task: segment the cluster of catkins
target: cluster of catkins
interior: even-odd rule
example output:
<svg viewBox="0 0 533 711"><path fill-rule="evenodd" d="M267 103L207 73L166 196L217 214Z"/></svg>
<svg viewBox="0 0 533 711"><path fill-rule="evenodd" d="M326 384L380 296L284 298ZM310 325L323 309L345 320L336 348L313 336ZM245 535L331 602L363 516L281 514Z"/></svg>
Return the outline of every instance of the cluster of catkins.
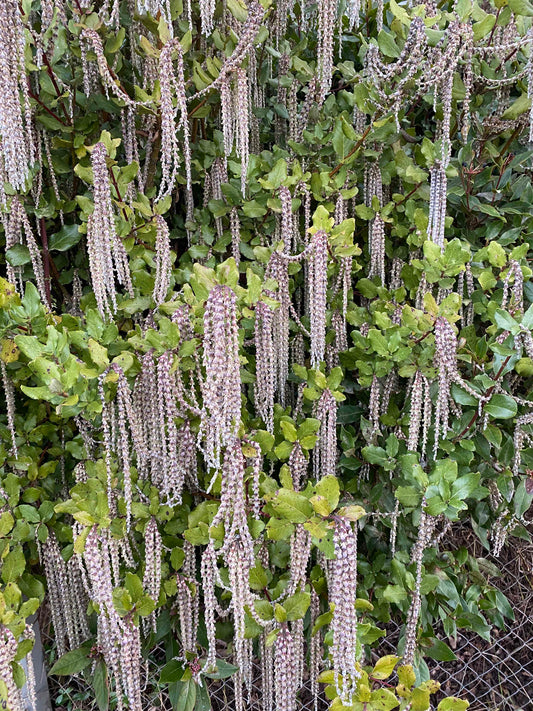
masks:
<svg viewBox="0 0 533 711"><path fill-rule="evenodd" d="M241 364L237 293L227 285L214 285L207 298L200 330L184 306L177 307L172 317L182 339L176 349L139 353L140 368L132 389L124 370L113 364L100 375L101 439L110 512L116 516L123 498L127 536L122 541L96 526L87 532L83 553L75 553L66 563L52 532L40 548L59 654L89 639L88 606L98 614L97 647L113 677L120 709L125 694L130 708L141 711L141 631L131 615L119 616L113 601L113 590L122 584L122 568L136 565L131 547L134 496L139 480L149 480L169 505L181 504L184 490L220 499L207 543L197 561L195 546L184 542L184 562L177 575L177 610L183 661L198 653L197 631L201 605L208 639L206 672L217 664L216 621L231 615L234 631L235 709L245 708L245 690L251 688L252 647L245 630L248 613L262 628L260 642L265 711L294 711L303 681L307 651L314 694L318 698L316 679L324 654L320 632L306 642L303 621L268 623L257 613L250 575L257 559L269 566L267 547L252 536L250 519L261 517L260 478L262 463L259 448L243 434ZM80 35L84 91L87 97L100 91L121 101L124 150L129 163L140 158L139 135L145 135L145 163L136 181L141 192L147 185L155 143L160 143L158 200L182 190L187 221L193 219L194 145L189 123L192 103L218 91L223 151L212 161L204 189L204 201L225 199L221 186L228 182L228 160L239 158L242 196L246 195L250 153L260 152L259 126L254 110L265 108L265 93L258 83L258 60L254 44L263 24L271 22L279 47L294 6L280 1L269 18L260 2L252 0L242 23L221 13L236 37L230 55L221 59L217 79L194 94L185 73L184 45L173 36L172 9L168 0L138 0L129 7L167 23L168 39L154 56L145 57L139 37L131 31L132 59L148 93L159 83L159 98L142 103L128 94L107 59L100 32L85 26ZM253 388L255 412L270 434L275 430L275 403L302 411L302 391L289 383L290 366L306 364L304 342L308 343L310 367L331 366L348 346L346 320L352 268L351 258L341 258L335 286L326 230L310 231L311 196L308 189L280 187L281 216L264 279L268 282L255 306L254 356L256 377ZM393 110L400 130L401 108L431 91L439 109L438 152L431 170L427 237L444 249L453 77L459 70L466 88L460 127L464 140L468 134L469 101L474 79L472 30L468 24L454 21L434 48L428 44L423 18L416 17L397 61L384 62L375 43L368 46L364 69L373 86L376 115ZM52 308L48 277L21 195L6 196L4 181L17 193L25 192L38 153L30 103L31 84L25 68L26 38L21 5L14 0L0 1L0 202L10 215L4 222L8 250L25 239L42 302ZM106 144L99 142L90 149L93 210L87 222L87 255L97 308L104 320L113 318L118 306L117 283L133 298L135 289L113 199L134 201L135 187L121 197ZM326 564L330 600L333 604L331 658L339 697L349 706L359 677L356 655L357 524L336 515L333 530L334 559ZM483 406L485 399L461 377L457 360L458 343L454 327L442 316L434 324L437 398L433 406L430 377L417 369L409 390L410 417L406 448L425 457L431 419L434 412L434 456L448 430L453 384L465 390ZM298 84L278 87L278 101L290 118L276 123L277 138L301 141L314 104L322 105L331 89L336 27L354 29L359 23L360 2L349 0L340 18L336 1L320 0L317 5L317 74L309 82L301 110L297 108ZM383 187L378 157L365 167L365 204L375 212L368 231L369 277L392 289L399 288L401 265L395 264L387 281L385 205L388 197ZM337 461L337 403L333 392L325 387L313 406L313 416L321 422L312 459L313 477L335 476ZM411 561L416 565L416 588L407 622L405 661L413 661L421 602L422 559L436 522L423 511ZM172 243L167 221L159 214L154 217L155 238L153 303L164 304L172 287ZM156 518L149 518L144 529L143 588L156 606L161 595L163 542ZM290 576L280 601L306 588L311 560L311 537L302 525L297 525L290 541ZM372 442L380 436L380 422L397 382L394 371L384 382L373 376L369 405ZM10 670L18 642L6 627L0 627L0 677L5 680L10 708L19 709L22 703ZM37 44L38 66L47 61L46 29L67 16L65 2L41 2L42 36ZM522 275L519 263L512 262L505 280L502 306L522 314ZM287 460L295 491L303 489L308 475L309 461L298 441ZM491 46L478 47L479 56L502 56L531 42L530 34L518 39L503 36ZM17 454L13 385L3 362L1 368L13 454ZM521 448L532 441L527 428L533 421L530 412L516 419L514 472L518 474ZM200 0L201 34L209 38L219 21L214 0ZM196 336L203 343L186 374L179 369L179 347ZM236 206L229 212L233 256L239 261L240 222ZM107 0L101 8L101 20L118 28L120 4ZM296 265L304 274L304 293L291 296L289 267ZM470 267L461 277L459 293L469 299L474 288ZM520 333L516 347L533 354L531 334ZM319 596L311 590L311 624L321 615ZM339 195L336 212L337 225L347 217L346 201ZM279 60L279 76L288 75L291 59L285 52ZM52 180L56 182L48 139L42 141ZM145 620L144 633L157 629L157 609ZM9 280L21 282L21 269L7 265ZM357 130L364 129L365 116L357 108L353 115ZM291 204L303 194L303 221ZM327 320L332 298L339 292L341 303ZM208 486L198 482L199 462L205 466ZM422 305L427 285L421 282L417 306ZM223 237L223 218L215 219L218 236ZM333 347L327 340L329 324L336 335ZM381 28L384 3L379 3L377 22ZM304 3L302 21L309 23L309 7ZM465 325L472 317L473 309L462 312ZM88 10L90 3L79 0L78 11ZM531 94L531 61L526 73ZM499 84L500 89L518 77L509 77ZM185 12L192 26L190 2ZM219 600L230 593L226 608Z"/></svg>
<svg viewBox="0 0 533 711"><path fill-rule="evenodd" d="M90 531L86 539L81 563L84 568L84 578L89 596L98 613L97 645L114 680L117 693L118 709L123 708L122 695L127 696L129 708L135 711L142 711L141 686L141 650L140 629L134 622L131 615L121 617L116 610L113 600L113 589L121 582L118 576L120 564L118 542L112 538L107 530L98 531L96 525Z"/></svg>
<svg viewBox="0 0 533 711"><path fill-rule="evenodd" d="M246 636L246 615L249 610L260 625L267 626L255 613L250 574L256 560L256 545L249 528L249 516L261 517L259 486L262 459L258 444L241 437L241 398L240 355L237 296L228 285L213 286L206 301L202 325L203 355L184 383L181 369L172 367L177 356L170 350L157 355L152 349L142 356L133 389L119 366L112 365L101 374L99 384L102 407L102 441L106 466L110 511L117 511L119 496L125 501L126 527L130 524L135 481L131 474L134 462L139 477L149 479L171 503L179 503L185 483L193 492L201 486L197 480L197 454L202 456L212 486L220 486L220 504L209 530L224 529L223 546L212 539L201 556L203 611L209 643L205 669L216 665L216 618L231 615L234 627L234 661L240 670L235 678L236 708L245 708L244 691L251 686L252 656L250 642ZM112 606L111 589L120 582L120 558L130 558L117 548L117 541L93 528L80 561L86 593L98 609L100 648L117 684L135 707L138 697L138 665L131 666L131 655L138 645L137 631L129 620L118 617ZM305 643L302 622L280 629L274 652L264 652L271 679L288 679L282 684L272 686L271 700L279 707L295 708L297 694L302 685ZM185 543L185 562L177 577L177 601L183 654L195 654L199 600L195 548ZM336 401L328 389L318 402L314 415L321 423L315 461L315 476L334 475L337 453L336 430ZM145 569L142 588L157 603L161 583L161 536L155 519L149 521L145 530ZM306 587L312 540L303 526L298 526L291 541L291 576L281 600ZM324 233L318 233L303 254L315 259L313 285L322 283L318 268L323 270L324 285L314 301L324 309L320 318L315 309L314 324L325 318L327 275L327 263L320 251L328 248ZM297 442L288 461L295 490L304 487L309 461ZM60 564L52 539L45 547L44 559L52 561L48 575L58 590L56 597L61 601L66 564ZM261 326L256 339L258 358L267 334L271 342L264 354L272 353L272 343L279 339L270 306L260 301L257 305L257 320L266 314L269 329L260 342ZM337 626L336 639L344 659L355 652L353 630L346 627L346 620ZM173 316L183 342L195 334L188 309L180 307ZM267 427L272 414L274 379L268 374L271 409L266 410L260 387L256 385L257 415L264 416ZM62 635L72 649L69 628L75 624L61 616L60 605L55 613L58 630L67 629ZM217 588L231 591L230 605L223 610L217 598ZM325 321L309 334L311 343L323 343ZM318 643L313 639L313 669L317 670L322 658ZM293 645L297 653L285 662L284 645ZM220 560L229 571L226 583L220 576ZM332 577L332 590L342 584L343 574ZM200 419L198 433L192 433L191 418ZM146 623L146 630L157 623L154 612ZM351 566L355 562L354 549L347 552ZM281 262L285 268L292 258L283 254ZM290 671L298 658L298 676ZM257 373L269 370L265 361ZM272 291L272 304L279 294Z"/></svg>

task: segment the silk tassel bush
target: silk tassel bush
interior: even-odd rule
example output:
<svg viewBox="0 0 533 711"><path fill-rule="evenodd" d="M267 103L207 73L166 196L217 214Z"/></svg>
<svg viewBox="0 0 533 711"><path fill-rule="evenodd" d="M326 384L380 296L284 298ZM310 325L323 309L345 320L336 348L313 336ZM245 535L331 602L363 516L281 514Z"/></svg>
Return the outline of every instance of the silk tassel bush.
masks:
<svg viewBox="0 0 533 711"><path fill-rule="evenodd" d="M58 664L49 676L73 659L80 689L85 678L98 707L145 711L157 705L207 709L213 685L232 684L231 705L238 711L255 706L259 680L263 711L295 711L310 700L316 711L327 701L356 709L379 700L415 707L410 665L423 677L423 650L457 637L457 622L443 589L468 602L471 618L503 627L506 608L491 586L460 563L452 533L469 528L498 557L531 522L533 323L530 257L531 159L533 68L529 14L519 3L424 6L381 2L364 9L359 2L183 3L160 0L3 1L0 5L0 202L5 265L0 285L0 372L5 401L0 437L0 698L10 711L23 711L22 684L34 695L37 678L28 654L34 638L26 620L42 603L49 612ZM401 622L399 687L368 666L379 643L384 618Z"/></svg>

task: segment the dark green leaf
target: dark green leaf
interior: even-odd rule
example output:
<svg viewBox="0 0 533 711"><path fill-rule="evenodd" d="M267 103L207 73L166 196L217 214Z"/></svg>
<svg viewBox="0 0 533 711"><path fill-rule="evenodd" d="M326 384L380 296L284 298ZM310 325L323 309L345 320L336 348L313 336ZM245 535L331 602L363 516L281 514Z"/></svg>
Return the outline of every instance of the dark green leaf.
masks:
<svg viewBox="0 0 533 711"><path fill-rule="evenodd" d="M82 645L82 646L66 653L59 658L51 668L49 673L55 675L65 675L70 676L78 673L91 664L91 658L89 657L90 645Z"/></svg>

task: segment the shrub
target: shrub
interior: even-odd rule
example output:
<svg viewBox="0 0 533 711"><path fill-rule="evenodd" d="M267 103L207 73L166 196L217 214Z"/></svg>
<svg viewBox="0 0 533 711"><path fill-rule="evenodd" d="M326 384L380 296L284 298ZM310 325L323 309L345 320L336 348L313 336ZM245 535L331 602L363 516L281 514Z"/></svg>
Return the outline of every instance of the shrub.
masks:
<svg viewBox="0 0 533 711"><path fill-rule="evenodd" d="M305 677L318 698L320 677L333 708L426 709L433 690L424 656L453 660L453 651L436 636L467 626L484 636L513 613L504 596L487 585L474 558L446 541L455 524L469 523L487 550L498 554L508 534L527 535L522 524L531 501L533 330L532 281L528 259L531 237L531 5L525 0L411 5L342 3L185 3L178 1L7 0L0 6L1 192L6 278L0 281L1 371L7 409L0 430L0 669L0 696L18 710L24 674L19 663L33 645L25 621L48 597L58 655L52 674L90 673L100 709L112 704L141 709L140 664L163 639L167 658L153 688L167 686L172 703L186 710L209 707L205 678L234 677L236 710L243 708L254 656L262 657L264 709L292 710ZM366 656L392 615L404 622L397 685L383 687L399 659L386 657L364 670ZM467 703L447 698L438 709L464 709Z"/></svg>

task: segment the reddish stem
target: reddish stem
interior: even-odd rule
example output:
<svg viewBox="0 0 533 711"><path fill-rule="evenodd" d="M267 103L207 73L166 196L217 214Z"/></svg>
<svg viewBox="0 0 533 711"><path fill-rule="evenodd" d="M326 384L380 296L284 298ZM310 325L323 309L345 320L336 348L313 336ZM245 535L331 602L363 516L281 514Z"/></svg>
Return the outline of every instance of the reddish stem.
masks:
<svg viewBox="0 0 533 711"><path fill-rule="evenodd" d="M119 190L112 168L110 168L109 171L113 185L114 185L119 202L123 202L120 191ZM122 207L122 212L125 220L128 221L127 211L126 213L125 207Z"/></svg>
<svg viewBox="0 0 533 711"><path fill-rule="evenodd" d="M40 230L43 252L43 257L44 281L46 298L50 309L51 307L50 271L50 257L45 221L44 217L40 217Z"/></svg>
<svg viewBox="0 0 533 711"><path fill-rule="evenodd" d="M365 131L354 147L342 160L329 174L329 177L332 178L341 168L344 164L362 145L364 141L368 135L372 127L372 124L369 125Z"/></svg>
<svg viewBox="0 0 533 711"><path fill-rule="evenodd" d="M511 358L510 354L504 361L496 375L493 379L495 384L489 388L486 393L486 397L491 396L503 371ZM454 440L455 443L460 440L468 431L475 423L479 417L480 411L484 408L482 407L476 410L470 421L466 427Z"/></svg>
<svg viewBox="0 0 533 711"><path fill-rule="evenodd" d="M64 126L68 127L68 124L63 120L48 107L43 103L41 99L30 90L29 91L29 96L35 100L44 110L60 123Z"/></svg>
<svg viewBox="0 0 533 711"><path fill-rule="evenodd" d="M61 98L61 93L58 85L50 62L46 54L44 51L42 57L47 69L48 74L56 92L58 99ZM71 124L71 120L64 102L62 99L61 100L61 105L64 113L68 123Z"/></svg>

